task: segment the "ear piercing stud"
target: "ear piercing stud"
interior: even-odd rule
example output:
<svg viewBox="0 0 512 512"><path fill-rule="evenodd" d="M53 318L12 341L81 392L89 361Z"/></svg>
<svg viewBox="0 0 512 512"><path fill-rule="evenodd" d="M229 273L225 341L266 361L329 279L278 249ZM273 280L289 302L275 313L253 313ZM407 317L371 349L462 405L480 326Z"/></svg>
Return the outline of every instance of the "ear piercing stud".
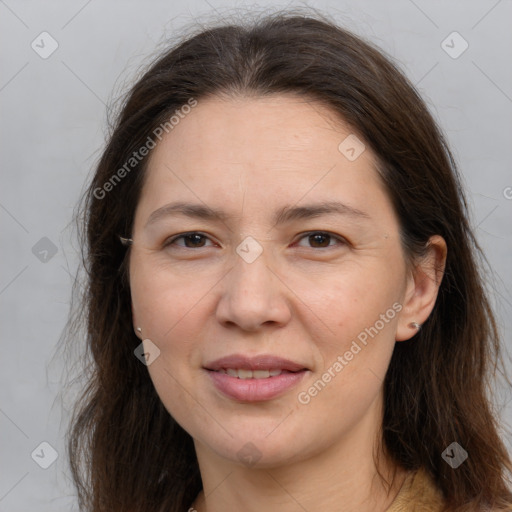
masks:
<svg viewBox="0 0 512 512"><path fill-rule="evenodd" d="M119 238L122 244L126 246L129 246L133 244L133 239L129 238L125 238L121 236L119 236Z"/></svg>
<svg viewBox="0 0 512 512"><path fill-rule="evenodd" d="M418 332L421 328L421 324L420 324L416 322L411 322L409 325L410 328L413 328L417 330Z"/></svg>
<svg viewBox="0 0 512 512"><path fill-rule="evenodd" d="M137 327L136 330L140 333L142 333L142 331L141 327Z"/></svg>

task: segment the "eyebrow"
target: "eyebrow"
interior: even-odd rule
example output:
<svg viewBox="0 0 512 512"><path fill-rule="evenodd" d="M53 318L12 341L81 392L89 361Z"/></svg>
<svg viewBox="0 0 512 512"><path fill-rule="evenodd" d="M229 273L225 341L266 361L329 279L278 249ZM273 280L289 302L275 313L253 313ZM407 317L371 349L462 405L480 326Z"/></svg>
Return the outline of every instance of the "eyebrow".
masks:
<svg viewBox="0 0 512 512"><path fill-rule="evenodd" d="M370 219L368 213L337 201L328 201L326 202L309 204L302 206L287 205L277 210L274 214L273 221L276 226L294 221L307 219L330 215L342 215L352 217L358 219ZM147 221L145 227L150 225L165 217L176 215L181 215L197 219L212 221L220 221L225 222L230 216L223 210L209 207L203 204L196 203L174 202L165 205L152 212Z"/></svg>

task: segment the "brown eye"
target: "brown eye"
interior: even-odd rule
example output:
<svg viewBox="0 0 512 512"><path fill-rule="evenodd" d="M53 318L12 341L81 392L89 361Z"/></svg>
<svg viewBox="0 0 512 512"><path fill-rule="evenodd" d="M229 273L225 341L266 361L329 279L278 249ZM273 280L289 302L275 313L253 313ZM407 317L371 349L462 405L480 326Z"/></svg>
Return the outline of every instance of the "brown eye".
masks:
<svg viewBox="0 0 512 512"><path fill-rule="evenodd" d="M206 247L205 242L209 240L207 236L201 233L197 232L190 232L188 233L184 233L176 236L167 241L163 246L166 247L174 245L180 247L189 249ZM175 243L176 241L182 239L183 239L184 243L180 244Z"/></svg>
<svg viewBox="0 0 512 512"><path fill-rule="evenodd" d="M338 244L345 244L344 240L339 237L327 232L312 232L304 235L300 240L307 239L309 243L309 247L314 248L326 248L335 246L337 244L331 244L332 241L338 242Z"/></svg>

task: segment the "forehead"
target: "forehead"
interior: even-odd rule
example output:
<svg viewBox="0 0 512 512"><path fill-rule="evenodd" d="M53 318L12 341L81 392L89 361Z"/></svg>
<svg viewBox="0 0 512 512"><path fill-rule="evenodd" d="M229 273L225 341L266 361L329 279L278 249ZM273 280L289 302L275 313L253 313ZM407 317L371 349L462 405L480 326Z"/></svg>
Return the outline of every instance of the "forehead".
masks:
<svg viewBox="0 0 512 512"><path fill-rule="evenodd" d="M227 98L212 97L198 102L161 141L150 155L141 201L143 207L158 207L174 199L190 199L203 201L208 205L226 206L236 202L236 209L240 210L240 202L270 207L275 202L273 210L279 206L278 202L295 203L307 195L308 200L338 200L344 198L349 203L365 204L368 197L386 194L376 170L376 160L372 152L344 121L334 111L323 104L305 97L290 95L275 95L267 97ZM352 153L346 153L347 145L353 149Z"/></svg>
<svg viewBox="0 0 512 512"><path fill-rule="evenodd" d="M337 149L340 137L347 136L353 131L332 109L321 103L310 98L297 95L274 95L262 97L241 97L231 98L215 96L199 100L197 105L166 135L153 154L153 159L165 152L165 148L179 149L181 156L195 158L210 156L220 157L233 163L250 163L255 159L260 162L279 155L283 158L300 158L306 153L332 151Z"/></svg>

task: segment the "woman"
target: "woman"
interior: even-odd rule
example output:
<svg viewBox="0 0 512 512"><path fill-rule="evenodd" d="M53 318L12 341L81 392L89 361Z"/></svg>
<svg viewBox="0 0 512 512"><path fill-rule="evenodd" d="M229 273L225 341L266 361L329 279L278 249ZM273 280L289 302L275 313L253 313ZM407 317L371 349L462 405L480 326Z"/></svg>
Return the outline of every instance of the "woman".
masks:
<svg viewBox="0 0 512 512"><path fill-rule="evenodd" d="M512 510L512 494L508 485L512 465L500 437L488 393L488 382L499 356L499 339L477 264L478 246L467 222L466 205L454 161L438 128L411 83L378 50L324 18L275 14L248 25L225 25L201 31L163 53L129 92L83 202L88 290L83 303L91 359L89 383L76 412L69 442L72 470L84 511L337 510L364 511Z"/></svg>

